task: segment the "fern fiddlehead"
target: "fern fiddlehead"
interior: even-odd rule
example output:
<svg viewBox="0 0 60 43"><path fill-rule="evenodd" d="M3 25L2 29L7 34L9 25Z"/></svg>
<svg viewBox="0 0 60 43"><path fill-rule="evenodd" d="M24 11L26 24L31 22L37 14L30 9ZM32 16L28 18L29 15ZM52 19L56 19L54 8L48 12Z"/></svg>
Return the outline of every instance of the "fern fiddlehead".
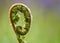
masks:
<svg viewBox="0 0 60 43"><path fill-rule="evenodd" d="M12 5L9 11L9 13L10 17L9 15L10 21L12 26L14 31L15 31L17 38L19 42L20 43L24 43L22 39L20 39L20 36L23 36L27 34L30 28L31 22L31 13L29 9L26 5L19 3L15 3L17 4ZM22 13L22 14L24 18L24 20L22 21L26 22L22 25L18 25L21 23L19 21L21 17L20 18L20 14L16 14L19 12ZM19 22L19 23L18 24L18 22Z"/></svg>

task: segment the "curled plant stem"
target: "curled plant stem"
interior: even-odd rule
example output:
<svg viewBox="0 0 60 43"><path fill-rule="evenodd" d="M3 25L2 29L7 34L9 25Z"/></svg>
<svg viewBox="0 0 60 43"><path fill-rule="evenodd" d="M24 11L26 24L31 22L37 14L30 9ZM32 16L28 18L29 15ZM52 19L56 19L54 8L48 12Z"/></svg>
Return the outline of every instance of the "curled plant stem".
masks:
<svg viewBox="0 0 60 43"><path fill-rule="evenodd" d="M31 12L29 8L25 5L21 3L15 3L17 4L13 4L10 9L9 12L9 14L10 22L12 26L14 31L15 31L17 38L19 42L20 43L24 43L22 39L20 39L20 36L23 36L27 34L30 28L31 22ZM21 14L17 15L18 11L22 13L23 13L24 17L24 19L25 25L24 23L25 26L24 27L20 25L16 25L18 24L20 23L18 23L20 19L19 15Z"/></svg>

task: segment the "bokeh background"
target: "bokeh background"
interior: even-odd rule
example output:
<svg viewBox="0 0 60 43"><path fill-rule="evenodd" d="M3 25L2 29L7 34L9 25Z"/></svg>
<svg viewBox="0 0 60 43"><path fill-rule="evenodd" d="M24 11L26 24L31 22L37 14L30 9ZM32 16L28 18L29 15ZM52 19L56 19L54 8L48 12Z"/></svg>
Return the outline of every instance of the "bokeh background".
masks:
<svg viewBox="0 0 60 43"><path fill-rule="evenodd" d="M32 15L32 24L30 30L26 36L25 37L24 41L26 41L26 43L60 43L60 0L0 0L0 43L18 43L18 41L17 41L15 33L11 27L9 21L9 16L8 18L9 14L8 16L9 8L10 8L12 4L17 3L22 3L26 5L30 8Z"/></svg>

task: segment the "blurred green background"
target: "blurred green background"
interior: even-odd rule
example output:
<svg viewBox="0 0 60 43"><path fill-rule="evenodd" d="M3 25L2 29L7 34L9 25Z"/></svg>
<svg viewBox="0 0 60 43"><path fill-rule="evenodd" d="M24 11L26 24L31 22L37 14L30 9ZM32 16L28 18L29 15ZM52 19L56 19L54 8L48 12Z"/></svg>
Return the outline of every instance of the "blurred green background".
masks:
<svg viewBox="0 0 60 43"><path fill-rule="evenodd" d="M25 41L26 41L26 43L60 43L60 12L59 12L59 5L56 4L56 2L53 0L53 2L52 1L49 3L50 2L45 0L45 1L43 0L41 4L41 0L0 0L0 43L18 43L17 39L16 39L16 36L15 33L11 27L9 22L9 15L8 15L9 9L13 3L14 4L14 3L22 3L26 5L30 8L32 15L32 24L29 32L28 32L28 34L25 36ZM45 3L47 3L46 5ZM50 3L52 3L51 5ZM44 2L43 1L44 1ZM45 1L46 1L46 2ZM45 3L44 3L45 2ZM48 3L47 3L48 2ZM48 5L47 4L48 4Z"/></svg>

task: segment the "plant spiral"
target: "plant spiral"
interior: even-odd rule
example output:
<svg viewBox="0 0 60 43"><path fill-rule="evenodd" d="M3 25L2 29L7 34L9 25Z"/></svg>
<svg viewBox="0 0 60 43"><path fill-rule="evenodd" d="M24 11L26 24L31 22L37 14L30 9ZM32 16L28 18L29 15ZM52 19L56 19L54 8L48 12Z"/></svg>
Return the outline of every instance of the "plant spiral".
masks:
<svg viewBox="0 0 60 43"><path fill-rule="evenodd" d="M13 29L15 32L17 36L17 38L19 42L19 43L23 43L23 42L20 38L20 36L23 36L27 34L30 28L31 22L31 13L29 9L26 5L19 3L15 3L17 4L13 4L10 9L9 11L9 15L11 16L9 16L11 24L13 28ZM17 15L18 11L19 12L23 13L24 20L25 24L24 23L25 26L24 27L20 25L16 25L18 24L20 23L18 23L21 17L19 17L20 14Z"/></svg>

